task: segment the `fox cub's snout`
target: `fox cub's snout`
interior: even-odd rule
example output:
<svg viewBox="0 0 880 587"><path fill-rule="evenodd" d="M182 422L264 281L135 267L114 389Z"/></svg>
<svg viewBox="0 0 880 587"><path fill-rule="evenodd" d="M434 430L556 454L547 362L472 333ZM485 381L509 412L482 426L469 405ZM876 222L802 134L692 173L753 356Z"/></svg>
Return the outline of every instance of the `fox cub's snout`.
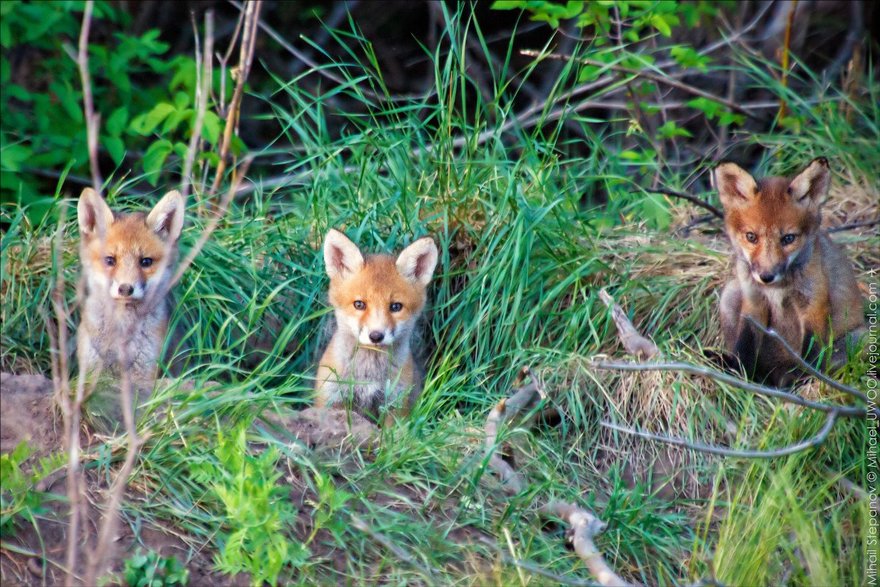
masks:
<svg viewBox="0 0 880 587"><path fill-rule="evenodd" d="M166 255L172 254L177 250L173 245L181 234L184 214L184 199L178 191L169 192L157 204L149 214L137 213L124 215L114 214L102 197L93 190L87 188L81 195L78 205L78 216L81 238L82 261L92 293L102 293L119 302L134 303L142 301L149 290L167 278L173 264L173 259L162 259Z"/></svg>
<svg viewBox="0 0 880 587"><path fill-rule="evenodd" d="M323 251L327 274L330 278L329 301L335 312L336 330L320 362L316 381L317 405L324 406L349 403L357 410L368 415L376 415L390 407L407 409L421 389L421 376L410 346L414 327L424 308L429 284L438 260L438 249L431 238L421 238L409 245L396 257L385 255L364 255L358 246L336 229L327 234ZM404 406L397 401L409 395Z"/></svg>

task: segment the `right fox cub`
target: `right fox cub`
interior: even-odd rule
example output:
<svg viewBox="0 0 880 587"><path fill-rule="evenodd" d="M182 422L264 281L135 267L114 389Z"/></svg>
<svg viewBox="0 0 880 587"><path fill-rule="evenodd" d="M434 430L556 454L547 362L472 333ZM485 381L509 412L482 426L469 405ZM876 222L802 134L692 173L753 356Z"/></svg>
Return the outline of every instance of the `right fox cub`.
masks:
<svg viewBox="0 0 880 587"><path fill-rule="evenodd" d="M752 376L776 385L787 385L793 381L796 363L779 343L766 337L745 319L749 317L768 329L772 328L807 359L814 362L831 341L835 343L830 362L833 368L845 363L847 343L855 341L864 331L863 303L851 264L843 252L821 228L820 204L829 189L830 173L826 158L816 158L795 178L769 177L757 181L747 172L733 163L724 163L715 168L714 179L724 210L726 230L732 246L735 264L732 277L723 290L720 303L721 327L726 349L735 355Z"/></svg>
<svg viewBox="0 0 880 587"><path fill-rule="evenodd" d="M316 381L317 407L349 405L357 412L377 419L382 415L387 422L393 412L406 415L421 390L422 377L411 350L413 330L426 302L426 289L431 280L438 258L437 247L431 238L421 238L409 245L395 258L388 255L364 255L357 246L342 233L331 229L326 238L324 248L326 270L330 278L329 300L335 311L336 329L320 361Z"/></svg>

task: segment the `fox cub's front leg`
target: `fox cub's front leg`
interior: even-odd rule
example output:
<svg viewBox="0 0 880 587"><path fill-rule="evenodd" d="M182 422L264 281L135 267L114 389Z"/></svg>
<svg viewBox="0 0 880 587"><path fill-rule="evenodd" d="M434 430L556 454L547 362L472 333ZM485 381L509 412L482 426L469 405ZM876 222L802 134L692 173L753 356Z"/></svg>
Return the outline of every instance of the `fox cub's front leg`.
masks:
<svg viewBox="0 0 880 587"><path fill-rule="evenodd" d="M751 318L765 327L769 326L770 314L768 306L760 296L750 295L749 291L743 289L737 280L731 280L724 288L721 298L721 321L722 333L726 350L736 356L747 369L754 370L758 367L759 355L763 334L754 327L747 318Z"/></svg>

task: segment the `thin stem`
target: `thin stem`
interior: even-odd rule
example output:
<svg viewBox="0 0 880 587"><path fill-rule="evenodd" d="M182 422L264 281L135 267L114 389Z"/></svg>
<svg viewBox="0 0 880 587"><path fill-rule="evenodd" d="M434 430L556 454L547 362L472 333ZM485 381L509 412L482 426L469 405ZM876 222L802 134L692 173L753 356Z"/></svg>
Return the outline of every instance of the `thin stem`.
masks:
<svg viewBox="0 0 880 587"><path fill-rule="evenodd" d="M88 53L88 41L94 6L94 0L87 0L84 10L78 46L77 61L80 74L83 92L83 104L87 135L87 143L93 188L100 194L103 183L98 163L98 131L100 119L94 110Z"/></svg>
<svg viewBox="0 0 880 587"><path fill-rule="evenodd" d="M746 315L743 317L765 335L781 344L789 356L796 361L801 368L827 385L837 390L857 398L866 404L870 403L866 394L854 388L832 379L809 363L796 351L791 347L787 340L780 335L775 329L765 327L750 316ZM880 415L880 412L875 409L874 411Z"/></svg>
<svg viewBox="0 0 880 587"><path fill-rule="evenodd" d="M739 378L711 369L699 367L688 363L676 362L628 363L605 362L590 362L593 368L605 370L634 371L678 371L708 377L756 394L782 400L787 402L827 413L835 412L842 417L856 417L861 418L866 416L866 410L858 407L836 405L813 401L779 389L749 382Z"/></svg>
<svg viewBox="0 0 880 587"><path fill-rule="evenodd" d="M836 410L827 413L825 424L818 433L808 439L778 449L762 450L735 449L686 440L681 438L662 435L630 428L604 421L600 422L601 425L610 429L649 440L661 442L690 449L695 451L727 457L746 458L774 458L794 454L815 447L824 442L837 420L839 414Z"/></svg>

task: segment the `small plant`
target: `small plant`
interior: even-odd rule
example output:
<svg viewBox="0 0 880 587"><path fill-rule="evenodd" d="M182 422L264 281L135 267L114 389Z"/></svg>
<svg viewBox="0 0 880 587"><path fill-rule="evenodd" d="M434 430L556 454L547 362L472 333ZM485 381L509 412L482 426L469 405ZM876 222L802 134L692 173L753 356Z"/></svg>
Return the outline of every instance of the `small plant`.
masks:
<svg viewBox="0 0 880 587"><path fill-rule="evenodd" d="M286 564L299 565L305 562L309 552L305 546L288 540L283 530L296 515L285 488L276 483L281 475L276 467L279 456L277 449L269 448L257 456L248 453L245 426L238 426L228 438L221 433L215 455L219 463L213 466L213 471L204 471L214 480L212 488L225 507L225 519L228 532L221 538L222 548L215 562L221 571L231 574L245 572L250 573L253 586L261 585L265 582L275 585L282 569Z"/></svg>
<svg viewBox="0 0 880 587"><path fill-rule="evenodd" d="M7 537L12 535L21 520L35 522L34 517L46 511L45 502L51 498L50 494L36 490L36 485L64 464L64 455L60 453L38 459L31 471L25 471L24 464L33 452L24 440L11 452L0 455L0 537Z"/></svg>
<svg viewBox="0 0 880 587"><path fill-rule="evenodd" d="M329 475L317 472L315 478L316 490L318 494L318 502L313 504L315 508L313 529L307 542L311 542L320 529L326 529L341 542L343 533L347 526L348 521L339 516L339 512L344 512L348 503L354 497L351 493L336 489L332 479Z"/></svg>
<svg viewBox="0 0 880 587"><path fill-rule="evenodd" d="M144 552L140 551L124 561L124 578L127 585L131 587L158 587L178 585L187 585L190 573L176 557L164 557L154 551Z"/></svg>

